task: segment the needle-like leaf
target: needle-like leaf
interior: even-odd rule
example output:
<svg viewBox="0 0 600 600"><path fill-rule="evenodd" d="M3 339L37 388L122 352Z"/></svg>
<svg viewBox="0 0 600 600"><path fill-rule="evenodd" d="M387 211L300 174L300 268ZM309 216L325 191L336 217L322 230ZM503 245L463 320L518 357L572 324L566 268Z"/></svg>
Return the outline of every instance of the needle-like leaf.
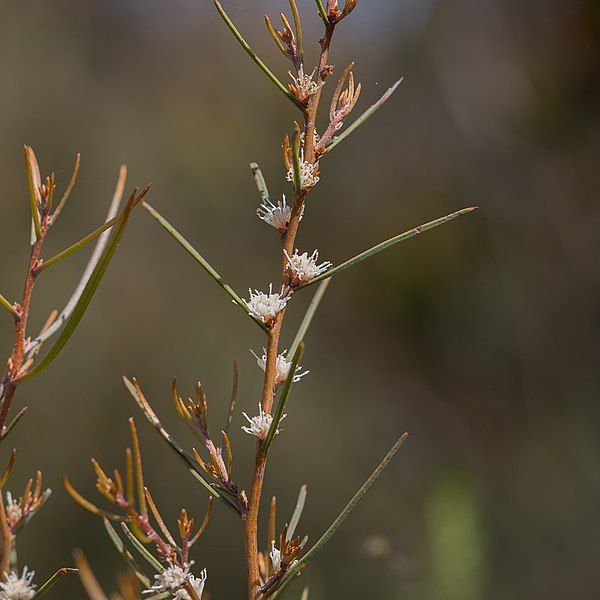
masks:
<svg viewBox="0 0 600 600"><path fill-rule="evenodd" d="M296 505L294 511L290 520L286 535L286 541L290 541L293 537L303 511L306 499L307 493L307 487L304 483L300 489Z"/></svg>
<svg viewBox="0 0 600 600"><path fill-rule="evenodd" d="M393 458L402 445L409 433L405 432L392 447L370 476L360 488L335 520L310 550L295 563L281 581L276 590L269 598L274 599L279 597L286 587L309 560L315 556L331 538L347 518L358 503L374 483Z"/></svg>
<svg viewBox="0 0 600 600"><path fill-rule="evenodd" d="M63 475L63 485L71 497L84 508L93 514L106 518L112 521L123 521L125 517L109 513L99 508L80 494L72 485L66 475Z"/></svg>
<svg viewBox="0 0 600 600"><path fill-rule="evenodd" d="M357 119L338 136L334 137L326 147L326 152L330 152L332 150L360 126L369 118L391 97L403 80L403 78L401 78L392 85L383 95L379 100L372 105Z"/></svg>
<svg viewBox="0 0 600 600"><path fill-rule="evenodd" d="M16 449L13 449L9 457L8 463L6 468L0 480L0 490L3 489L7 482L13 469L16 458Z"/></svg>
<svg viewBox="0 0 600 600"><path fill-rule="evenodd" d="M152 206L145 202L141 204L155 220L188 252L226 293L232 298L233 302L237 305L264 331L268 333L268 329L264 323L255 317L249 312L248 308L241 298L223 279L219 274L189 242L157 211Z"/></svg>
<svg viewBox="0 0 600 600"><path fill-rule="evenodd" d="M132 210L141 201L150 188L146 187L139 195L136 189L131 196L124 211L124 215L113 233L80 298L64 328L54 344L40 362L35 367L22 377L23 380L28 379L38 374L50 365L67 343L83 317L97 289L120 242Z"/></svg>
<svg viewBox="0 0 600 600"><path fill-rule="evenodd" d="M0 436L0 441L3 441L7 437L27 411L29 407L23 407L17 414L11 422L6 426L4 430Z"/></svg>
<svg viewBox="0 0 600 600"><path fill-rule="evenodd" d="M12 304L0 293L0 306L1 306L6 310L14 317L15 315L15 311Z"/></svg>
<svg viewBox="0 0 600 600"><path fill-rule="evenodd" d="M103 522L108 535L116 549L139 580L144 586L146 588L150 587L151 583L149 578L144 574L131 554L125 547L121 539L112 525L107 519L103 519Z"/></svg>
<svg viewBox="0 0 600 600"><path fill-rule="evenodd" d="M59 262L71 254L84 247L97 238L104 232L112 227L122 219L125 217L125 211L120 213L120 214L106 222L95 230L80 240L53 257L45 261L36 269L36 273L39 273Z"/></svg>
<svg viewBox="0 0 600 600"><path fill-rule="evenodd" d="M280 423L283 417L283 413L285 406L290 394L297 367L304 351L304 343L300 342L292 359L289 372L285 381L277 407L273 415L272 421L266 436L260 447L260 452L265 454L268 453L270 446L276 434Z"/></svg>
<svg viewBox="0 0 600 600"><path fill-rule="evenodd" d="M297 99L273 73L267 66L256 54L249 45L235 26L223 8L219 0L214 0L214 4L221 17L242 47L251 58L263 72L281 92L301 110L303 111L304 107L301 102Z"/></svg>
<svg viewBox="0 0 600 600"><path fill-rule="evenodd" d="M80 167L80 154L77 154L75 158L75 162L71 178L67 187L64 193L55 210L52 215L52 223L56 222L57 219L61 213L66 203L69 198L73 188L77 180L78 175Z"/></svg>
<svg viewBox="0 0 600 600"><path fill-rule="evenodd" d="M63 576L68 574L77 573L80 569L66 568L62 568L57 571L43 584L39 588L36 592L32 597L32 600L38 600L44 596Z"/></svg>
<svg viewBox="0 0 600 600"><path fill-rule="evenodd" d="M293 357L300 342L303 341L307 331L311 323L315 313L331 280L327 279L320 283L311 301L289 350L288 355Z"/></svg>
<svg viewBox="0 0 600 600"><path fill-rule="evenodd" d="M328 19L326 11L322 2L322 0L315 0L318 12L323 22L326 27L329 26L329 19Z"/></svg>
<svg viewBox="0 0 600 600"><path fill-rule="evenodd" d="M258 191L261 199L261 203L264 203L270 201L270 197L266 183L262 172L257 163L254 162L250 164L250 168L253 174Z"/></svg>
<svg viewBox="0 0 600 600"><path fill-rule="evenodd" d="M41 201L41 197L39 189L41 185L41 178L38 163L32 148L28 146L24 146L24 157L25 161L31 212L35 235L35 239L39 239L41 232L41 226L39 210L39 205Z"/></svg>
<svg viewBox="0 0 600 600"><path fill-rule="evenodd" d="M62 311L49 326L45 327L27 346L27 359L30 360L35 354L39 346L60 330L63 325L67 322L78 303L99 261L102 257L107 244L110 238L110 231L105 231L98 239L91 256L81 277L75 289ZM115 189L105 221L109 221L117 215L121 203L127 176L127 169L125 165L121 165Z"/></svg>
<svg viewBox="0 0 600 600"><path fill-rule="evenodd" d="M381 252L401 242L446 223L458 217L470 213L479 207L469 207L424 224L398 235L378 244L307 282L299 285L298 289L307 287L315 283L329 278L348 268Z"/></svg>
<svg viewBox="0 0 600 600"><path fill-rule="evenodd" d="M121 527L126 536L132 544L144 559L158 572L164 571L164 568L160 562L151 554L137 538L134 534L129 528L126 523L122 522Z"/></svg>
<svg viewBox="0 0 600 600"><path fill-rule="evenodd" d="M76 549L73 553L76 565L79 570L79 574L82 584L91 600L108 600L104 592L100 586L88 562L83 553L80 549Z"/></svg>

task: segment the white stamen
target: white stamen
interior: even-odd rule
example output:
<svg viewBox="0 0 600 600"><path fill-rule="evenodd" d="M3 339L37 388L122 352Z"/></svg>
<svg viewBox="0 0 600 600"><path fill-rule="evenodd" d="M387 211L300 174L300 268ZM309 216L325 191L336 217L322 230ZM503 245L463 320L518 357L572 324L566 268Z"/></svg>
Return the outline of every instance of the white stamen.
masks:
<svg viewBox="0 0 600 600"><path fill-rule="evenodd" d="M273 420L272 415L265 413L262 408L262 404L258 403L259 410L259 414L251 418L244 412L242 413L251 426L242 426L242 430L251 435L253 435L262 441L266 438L268 432ZM284 414L281 419L282 420L288 415ZM277 435L280 431L278 428L275 433Z"/></svg>
<svg viewBox="0 0 600 600"><path fill-rule="evenodd" d="M275 385L279 385L287 379L291 366L291 361L286 360L287 350L278 355L276 363L276 374ZM250 351L256 359L259 366L264 372L266 368L267 356L266 349L263 347L263 354L260 358L252 349ZM309 370L299 374L302 368L299 364L296 368L296 374L294 375L293 382L297 384L304 375L309 374Z"/></svg>
<svg viewBox="0 0 600 600"><path fill-rule="evenodd" d="M277 294L273 293L272 288L272 284L270 284L268 294L255 290L253 293L249 288L250 299L244 301L250 313L267 325L271 324L277 314L284 309L288 301L288 297L283 296L283 288L281 293Z"/></svg>
<svg viewBox="0 0 600 600"><path fill-rule="evenodd" d="M288 253L284 250L285 255L292 272L292 285L298 285L307 282L324 273L333 265L328 260L319 264L317 263L319 255L318 250L314 250L310 257L306 251L302 254L298 254L297 248L291 258Z"/></svg>

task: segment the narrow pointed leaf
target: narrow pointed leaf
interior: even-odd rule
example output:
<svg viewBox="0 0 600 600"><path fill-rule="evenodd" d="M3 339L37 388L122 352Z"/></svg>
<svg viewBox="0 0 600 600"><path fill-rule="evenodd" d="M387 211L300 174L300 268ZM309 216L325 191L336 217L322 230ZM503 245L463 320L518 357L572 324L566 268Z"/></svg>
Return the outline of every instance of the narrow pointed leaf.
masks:
<svg viewBox="0 0 600 600"><path fill-rule="evenodd" d="M27 411L28 411L28 407L23 407L17 414L11 422L5 428L0 437L0 441L3 441L7 437Z"/></svg>
<svg viewBox="0 0 600 600"><path fill-rule="evenodd" d="M273 73L267 66L256 54L249 45L235 26L223 8L219 0L214 0L214 3L221 17L242 47L251 58L263 72L281 92L301 110L303 111L304 107L285 86Z"/></svg>
<svg viewBox="0 0 600 600"><path fill-rule="evenodd" d="M9 457L8 463L6 468L0 480L0 490L3 489L7 482L13 469L16 458L16 449L13 449Z"/></svg>
<svg viewBox="0 0 600 600"><path fill-rule="evenodd" d="M129 528L126 523L121 523L121 527L126 536L132 544L144 559L158 572L162 572L164 568L161 564L144 546L137 538Z"/></svg>
<svg viewBox="0 0 600 600"><path fill-rule="evenodd" d="M402 82L404 78L402 78L397 81L385 92L381 98L370 107L338 136L334 137L326 147L326 152L330 152L332 150L352 133L372 116L393 94Z"/></svg>
<svg viewBox="0 0 600 600"><path fill-rule="evenodd" d="M32 220L35 234L35 239L39 239L41 232L41 226L39 210L39 206L41 199L39 188L41 185L41 178L38 163L32 148L28 146L24 146L24 154L28 187Z"/></svg>
<svg viewBox="0 0 600 600"><path fill-rule="evenodd" d="M327 279L320 283L311 301L289 350L288 355L293 356L295 353L297 348L301 341L303 341L307 331L311 323L315 313L331 280Z"/></svg>
<svg viewBox="0 0 600 600"><path fill-rule="evenodd" d="M72 485L66 475L63 475L63 485L71 497L81 506L93 514L103 517L112 521L123 521L125 517L109 513L99 508L80 494Z"/></svg>
<svg viewBox="0 0 600 600"><path fill-rule="evenodd" d="M270 598L274 599L280 596L284 589L306 563L316 555L330 539L344 522L361 499L371 487L393 458L402 445L408 435L408 431L400 437L370 476L356 493L346 506L331 525L309 551L297 561L284 577L274 593Z"/></svg>
<svg viewBox="0 0 600 600"><path fill-rule="evenodd" d="M139 566L129 551L125 547L121 539L112 525L107 519L103 519L103 522L108 535L116 549L139 580L144 586L146 588L150 587L151 583L150 579L142 572Z"/></svg>
<svg viewBox="0 0 600 600"><path fill-rule="evenodd" d="M290 369L283 387L276 410L274 412L272 421L264 441L260 447L260 452L265 454L268 453L270 446L276 434L279 425L283 416L283 412L291 391L293 381L299 361L300 361L304 350L304 345L301 341L292 359Z"/></svg>
<svg viewBox="0 0 600 600"><path fill-rule="evenodd" d="M186 250L227 294L232 298L233 302L241 308L263 331L268 332L268 328L258 319L251 314L246 305L241 298L223 279L219 274L189 242L159 213L148 203L144 202L143 206L154 219Z"/></svg>
<svg viewBox="0 0 600 600"><path fill-rule="evenodd" d="M39 268L37 268L36 273L39 273L54 265L78 250L84 247L97 238L104 232L112 227L122 219L125 215L125 211L112 219L106 222L95 230L80 240L53 257L43 262Z"/></svg>
<svg viewBox="0 0 600 600"><path fill-rule="evenodd" d="M81 159L80 154L77 154L75 158L75 162L71 178L67 187L52 216L52 223L56 222L70 196L71 193L77 180L78 175L80 167L80 161Z"/></svg>
<svg viewBox="0 0 600 600"><path fill-rule="evenodd" d="M303 511L306 499L307 493L307 486L302 484L300 490L295 508L289 523L289 526L286 535L286 541L290 541L293 537Z"/></svg>
<svg viewBox="0 0 600 600"><path fill-rule="evenodd" d="M270 197L266 183L265 179L259 166L257 163L251 163L250 168L253 174L258 191L261 199L261 203L269 202Z"/></svg>
<svg viewBox="0 0 600 600"><path fill-rule="evenodd" d="M12 303L10 303L0 292L0 306L10 313L13 317L15 316L15 312Z"/></svg>
<svg viewBox="0 0 600 600"><path fill-rule="evenodd" d="M389 239L363 252L307 282L298 286L298 289L307 287L315 283L329 278L391 247L403 241L405 241L424 232L444 224L456 218L471 212L477 209L477 207L469 207L424 224Z"/></svg>
<svg viewBox="0 0 600 600"><path fill-rule="evenodd" d="M34 368L21 378L25 380L38 374L50 365L67 343L82 319L114 255L124 232L132 210L146 194L149 188L145 188L138 196L134 191L124 211L125 214L114 231L104 251L82 293L70 317L58 338L48 352Z"/></svg>
<svg viewBox="0 0 600 600"><path fill-rule="evenodd" d="M322 0L315 0L318 12L325 26L329 26L329 20L326 11L322 2Z"/></svg>
<svg viewBox="0 0 600 600"><path fill-rule="evenodd" d="M64 575L76 573L78 572L78 569L68 568L62 568L57 571L43 584L39 588L36 592L32 597L32 600L37 600L43 597Z"/></svg>
<svg viewBox="0 0 600 600"><path fill-rule="evenodd" d="M50 326L43 329L27 346L27 359L31 359L39 345L43 343L60 330L70 317L78 303L99 261L102 257L107 244L110 238L110 232L106 231L99 236L91 256L81 277L71 296L63 309ZM121 165L115 189L105 221L109 221L117 215L121 203L127 176L127 169L125 165Z"/></svg>

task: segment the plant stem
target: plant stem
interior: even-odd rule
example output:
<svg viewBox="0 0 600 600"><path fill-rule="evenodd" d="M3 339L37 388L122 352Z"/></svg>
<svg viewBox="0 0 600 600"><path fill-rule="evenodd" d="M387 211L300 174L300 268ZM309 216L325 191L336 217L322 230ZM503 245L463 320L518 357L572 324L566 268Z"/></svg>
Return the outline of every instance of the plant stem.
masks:
<svg viewBox="0 0 600 600"><path fill-rule="evenodd" d="M248 511L243 520L245 540L248 593L248 600L256 600L260 593L260 574L258 556L258 526L261 497L268 455L259 451L260 441L256 448L255 462L248 504ZM285 314L285 309L278 313L269 334L261 403L264 412L271 414L274 398L277 369L277 358L281 331ZM286 255L292 256L296 240L306 192L297 188L290 218L282 244L281 259L281 285L288 284L288 265ZM304 129L305 133L304 160L311 163L315 161L314 134L322 86L311 98L304 112ZM321 52L317 76L323 79L322 75L328 63L329 49L336 24L328 24L321 45Z"/></svg>

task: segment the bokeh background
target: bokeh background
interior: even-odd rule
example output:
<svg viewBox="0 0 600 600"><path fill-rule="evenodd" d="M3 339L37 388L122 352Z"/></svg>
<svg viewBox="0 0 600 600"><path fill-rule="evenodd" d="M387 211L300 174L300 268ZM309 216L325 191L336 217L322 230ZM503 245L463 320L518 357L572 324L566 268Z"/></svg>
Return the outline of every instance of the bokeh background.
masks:
<svg viewBox="0 0 600 600"><path fill-rule="evenodd" d="M301 528L314 540L325 529L401 431L412 431L397 459L304 576L315 598L472 600L596 598L600 584L599 271L598 253L600 4L594 0L364 0L338 31L332 58L339 70L353 58L364 91L358 109L368 107L399 75L406 78L394 98L322 164L322 181L309 199L299 244L337 263L380 240L463 206L479 205L479 211L400 246L334 279L308 337L304 366L312 371L294 391L285 430L270 463L265 497L276 493L283 516L291 512L300 483L308 483L309 497ZM288 191L278 147L296 114L235 43L207 0L6 0L0 3L0 290L13 298L20 293L27 250L28 208L21 153L23 142L34 146L44 171L56 170L60 184L67 182L75 152L82 152L81 178L67 210L53 233L47 252L57 251L100 223L111 195L119 163L128 163L131 187L153 181L151 199L237 288L264 287L277 276L277 237L254 214L259 200L247 164L259 161L274 195ZM38 466L55 492L49 504L20 537L19 556L43 578L71 561L72 548L83 547L107 591L115 588L121 564L97 519L73 503L60 486L65 471L84 493L94 496L90 455L106 466L121 464L129 415L138 415L148 483L172 524L181 505L200 517L207 505L203 493L139 415L119 380L122 373L137 376L165 423L190 448L193 443L169 405L169 381L175 374L185 394L199 377L205 385L215 428L225 416L234 357L240 366L240 410L255 411L261 375L248 350L264 342L252 324L145 213L139 209L80 330L51 370L21 388L17 404L31 409L10 440L20 452L12 486L17 489ZM243 598L242 539L236 522L219 506L194 559L208 570L212 598ZM285 9L284 0L226 0L225 6L256 49L284 80L287 67L262 28L262 13ZM83 251L40 278L31 326L36 331L52 307L62 307L88 257ZM247 487L253 441L238 430L243 420L238 412L234 422L237 478ZM311 0L301 0L307 40L317 40L321 29ZM296 298L285 335L289 343L309 295ZM49 598L83 598L77 580L56 587ZM0 319L0 339L6 356L11 345L11 323ZM317 44L306 42L314 62Z"/></svg>

